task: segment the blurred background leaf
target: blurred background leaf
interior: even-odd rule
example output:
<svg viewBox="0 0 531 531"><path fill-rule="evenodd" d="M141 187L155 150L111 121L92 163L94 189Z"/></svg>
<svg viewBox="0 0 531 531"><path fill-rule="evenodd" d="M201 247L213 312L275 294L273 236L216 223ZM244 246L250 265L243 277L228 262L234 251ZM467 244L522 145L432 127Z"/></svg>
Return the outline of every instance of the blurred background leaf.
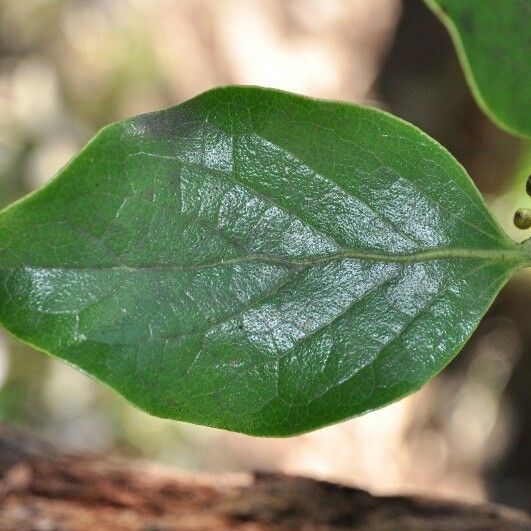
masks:
<svg viewBox="0 0 531 531"><path fill-rule="evenodd" d="M501 2L492 2L477 0L426 0L427 4L446 26L452 38L465 75L478 104L489 117L501 127L510 132L531 138L531 91L527 86L531 71L531 60L529 47L531 40L531 3L527 0L505 0Z"/></svg>

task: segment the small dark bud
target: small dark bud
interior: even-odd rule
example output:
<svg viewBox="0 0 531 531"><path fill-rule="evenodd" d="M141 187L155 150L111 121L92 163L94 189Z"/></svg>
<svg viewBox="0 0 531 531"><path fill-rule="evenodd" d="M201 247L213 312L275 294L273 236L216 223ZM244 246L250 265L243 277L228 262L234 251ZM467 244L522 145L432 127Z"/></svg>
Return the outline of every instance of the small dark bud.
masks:
<svg viewBox="0 0 531 531"><path fill-rule="evenodd" d="M531 227L531 209L527 208L521 208L516 211L514 218L514 223L516 227L523 230L527 229Z"/></svg>

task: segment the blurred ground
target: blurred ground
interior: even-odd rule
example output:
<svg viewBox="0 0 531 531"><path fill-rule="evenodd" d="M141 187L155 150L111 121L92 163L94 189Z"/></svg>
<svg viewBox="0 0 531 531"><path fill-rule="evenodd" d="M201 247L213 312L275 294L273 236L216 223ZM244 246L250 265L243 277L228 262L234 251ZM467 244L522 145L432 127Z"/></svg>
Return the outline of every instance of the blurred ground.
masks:
<svg viewBox="0 0 531 531"><path fill-rule="evenodd" d="M511 221L515 208L529 205L524 185L531 166L530 147L498 130L479 112L466 86L447 34L420 0L273 0L0 0L0 204L5 205L49 179L102 125L128 116L173 105L213 86L230 83L253 84L276 87L309 95L376 105L414 122L445 145L468 169L506 230L519 240L531 235L513 228ZM421 392L375 413L303 436L286 439L259 439L152 418L130 407L123 400L72 369L16 343L0 331L0 418L27 426L66 448L145 457L187 469L215 471L280 470L351 483L378 493L419 492L471 500L492 499L531 510L531 332L530 327L531 275L525 272L509 284L461 356Z"/></svg>

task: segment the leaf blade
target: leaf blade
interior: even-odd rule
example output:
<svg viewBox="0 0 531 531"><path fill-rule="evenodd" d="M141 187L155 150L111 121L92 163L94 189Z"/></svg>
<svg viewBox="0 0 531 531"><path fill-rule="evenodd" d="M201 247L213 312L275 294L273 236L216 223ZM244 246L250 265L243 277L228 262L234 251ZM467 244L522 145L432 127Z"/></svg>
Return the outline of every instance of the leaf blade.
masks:
<svg viewBox="0 0 531 531"><path fill-rule="evenodd" d="M512 272L529 263L529 257L503 234L463 169L444 149L412 126L379 111L339 103L318 101L267 89L230 87L208 92L177 107L109 126L49 185L0 214L0 319L14 335L79 367L153 414L260 435L283 435L306 431L378 407L413 391L452 359ZM414 343L423 334L429 347L424 357Z"/></svg>

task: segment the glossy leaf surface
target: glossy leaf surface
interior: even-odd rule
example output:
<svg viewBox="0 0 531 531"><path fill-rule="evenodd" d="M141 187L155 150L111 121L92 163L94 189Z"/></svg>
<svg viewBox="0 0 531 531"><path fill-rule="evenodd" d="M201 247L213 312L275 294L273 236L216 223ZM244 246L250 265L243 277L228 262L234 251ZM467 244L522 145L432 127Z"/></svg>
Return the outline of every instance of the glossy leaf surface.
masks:
<svg viewBox="0 0 531 531"><path fill-rule="evenodd" d="M531 138L531 88L529 82L531 78L531 0L425 0L446 25L452 37L470 86L478 103L490 117L506 130Z"/></svg>
<svg viewBox="0 0 531 531"><path fill-rule="evenodd" d="M326 102L259 88L229 87L213 90L172 109L137 117L105 128L50 184L0 213L0 320L17 337L82 369L152 414L259 435L285 435L306 431L379 407L418 389L449 362L465 342L510 274L530 263L531 248L511 242L499 229L465 171L441 146L414 127L381 111L333 102Z"/></svg>

